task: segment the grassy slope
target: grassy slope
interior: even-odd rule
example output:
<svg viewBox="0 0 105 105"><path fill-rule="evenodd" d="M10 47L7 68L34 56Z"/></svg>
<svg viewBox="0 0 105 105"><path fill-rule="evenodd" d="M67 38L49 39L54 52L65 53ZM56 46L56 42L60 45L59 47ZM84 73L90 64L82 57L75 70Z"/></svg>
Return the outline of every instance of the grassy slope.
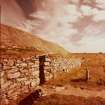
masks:
<svg viewBox="0 0 105 105"><path fill-rule="evenodd" d="M44 40L39 38L36 36L26 32L24 32L18 29L10 27L5 25L1 25L1 43L2 45L7 47L11 47L15 46L21 48L28 48L26 47L30 48L34 48L38 50L46 53L57 54L57 53L63 55L67 55L68 53L68 51L67 51L63 48L58 45Z"/></svg>

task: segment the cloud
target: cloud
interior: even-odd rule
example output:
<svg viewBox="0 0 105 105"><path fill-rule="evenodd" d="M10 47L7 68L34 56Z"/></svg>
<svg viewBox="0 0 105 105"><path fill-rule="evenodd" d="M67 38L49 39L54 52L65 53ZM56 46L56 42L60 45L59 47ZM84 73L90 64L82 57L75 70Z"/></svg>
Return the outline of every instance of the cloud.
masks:
<svg viewBox="0 0 105 105"><path fill-rule="evenodd" d="M101 47L104 45L105 45L105 37L95 36L84 36L80 42L83 46L82 47L81 45L79 50L82 51L86 52L84 51L93 52L105 52L105 48Z"/></svg>
<svg viewBox="0 0 105 105"><path fill-rule="evenodd" d="M9 0L1 0L2 2L3 10L2 8L3 13L2 16L2 22L9 25L20 28L24 30L32 33L36 35L36 34L40 37L46 40L48 40L59 44L68 50L72 52L82 52L87 51L85 52L100 51L105 51L105 47L101 45L105 43L105 33L104 29L105 25L105 0L31 0L26 2L26 0L20 1L22 0L10 0L10 2L7 1ZM98 48L95 47L96 44Z"/></svg>
<svg viewBox="0 0 105 105"><path fill-rule="evenodd" d="M69 38L69 36L70 36L77 33L78 30L73 27L72 23L76 23L74 22L78 21L79 17L81 16L80 13L77 12L77 9L75 5L65 4L64 6L62 2L62 5L57 6L59 5L54 6L57 8L55 9L54 7L53 11L52 9L53 15L52 14L51 15L49 11L41 10L38 11L32 14L33 16L38 18L45 22L45 24L40 26L42 27L41 30L37 31L37 32L39 33L40 37L47 39L51 41L54 41L57 39L60 41L55 41L58 42L60 43L62 40L65 40L65 38ZM33 33L36 32L36 30L33 29ZM37 23L36 21L35 25ZM61 39L61 41L60 40Z"/></svg>
<svg viewBox="0 0 105 105"><path fill-rule="evenodd" d="M92 9L91 7L83 5L83 7L82 5L80 9L83 14L83 15L88 16L92 15L93 14Z"/></svg>
<svg viewBox="0 0 105 105"><path fill-rule="evenodd" d="M105 9L105 1L103 0L96 0L97 6L101 8Z"/></svg>
<svg viewBox="0 0 105 105"><path fill-rule="evenodd" d="M0 0L1 12L1 22L4 24L13 26L19 28L23 29L22 25L20 21L21 19L21 21L25 21L25 19L26 19L22 10L16 2L15 0L10 0L8 3L8 0Z"/></svg>
<svg viewBox="0 0 105 105"><path fill-rule="evenodd" d="M93 20L96 21L105 21L105 10L103 10L96 12L96 14L94 16Z"/></svg>
<svg viewBox="0 0 105 105"><path fill-rule="evenodd" d="M93 16L93 21L97 21L95 22L101 21L105 21L105 10L98 10L97 8L93 8L89 6L84 5L82 6L81 6L80 10L82 13L82 15L87 16Z"/></svg>

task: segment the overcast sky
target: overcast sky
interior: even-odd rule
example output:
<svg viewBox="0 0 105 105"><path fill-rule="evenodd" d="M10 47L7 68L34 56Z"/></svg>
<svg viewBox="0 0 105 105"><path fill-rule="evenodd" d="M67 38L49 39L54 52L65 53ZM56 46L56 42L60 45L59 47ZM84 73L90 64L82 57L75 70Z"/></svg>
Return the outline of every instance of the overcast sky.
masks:
<svg viewBox="0 0 105 105"><path fill-rule="evenodd" d="M3 24L5 24L13 26L32 33L46 40L51 41L60 45L71 52L105 52L105 0L0 0L0 4L2 8L2 18L1 20Z"/></svg>

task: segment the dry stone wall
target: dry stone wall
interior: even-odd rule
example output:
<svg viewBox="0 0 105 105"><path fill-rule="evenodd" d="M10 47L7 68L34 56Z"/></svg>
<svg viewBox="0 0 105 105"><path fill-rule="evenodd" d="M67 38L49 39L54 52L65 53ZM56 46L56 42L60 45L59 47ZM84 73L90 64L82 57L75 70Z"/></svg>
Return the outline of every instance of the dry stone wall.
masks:
<svg viewBox="0 0 105 105"><path fill-rule="evenodd" d="M41 76L44 78L45 78L45 81L47 81L51 79L56 77L56 72L62 71L65 72L70 72L72 68L79 67L81 65L81 61L78 59L79 60L71 59L69 60L65 58L61 57L51 57L47 55L44 55L40 56L34 56L22 58L21 57L5 56L1 57L0 66L1 78L0 76L1 82L1 99L2 97L1 105L12 105L10 104L18 101L16 100L20 100L21 97L26 97L24 96L35 90L38 85L39 85L41 80ZM40 77L40 75L42 71L42 74ZM41 57L41 61L40 59Z"/></svg>
<svg viewBox="0 0 105 105"><path fill-rule="evenodd" d="M55 57L47 57L46 55L45 66L46 64L45 68L44 72L45 70L45 76L47 80L51 79L52 77L54 79L56 77L56 73L62 71L63 72L67 72L68 73L69 72L74 68L80 67L81 65L81 59L77 58L79 59L68 59L61 56L57 57L59 56Z"/></svg>
<svg viewBox="0 0 105 105"><path fill-rule="evenodd" d="M39 80L39 61L38 57L34 56L36 57L20 58L12 58L10 57L6 58L8 57L1 58L0 70L1 74L1 96L2 94L1 99L2 97L1 105L9 105L9 104L11 101L16 102L16 100L17 100L22 96L23 96L28 93L34 90L36 86L38 86L40 81Z"/></svg>
<svg viewBox="0 0 105 105"><path fill-rule="evenodd" d="M51 62L52 62L50 58L47 56L45 58L44 67L45 79L47 81L51 79L52 77L53 79L53 69L52 71L53 68L51 66Z"/></svg>

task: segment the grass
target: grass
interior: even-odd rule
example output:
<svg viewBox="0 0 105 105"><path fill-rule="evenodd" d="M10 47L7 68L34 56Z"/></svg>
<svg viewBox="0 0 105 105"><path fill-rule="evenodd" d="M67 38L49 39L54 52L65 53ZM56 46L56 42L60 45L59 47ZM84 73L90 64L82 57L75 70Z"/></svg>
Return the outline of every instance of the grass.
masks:
<svg viewBox="0 0 105 105"><path fill-rule="evenodd" d="M75 69L77 68L73 69L72 68L71 72L68 73L64 72L60 72L56 73L57 77L56 75L55 79L51 79L48 83L48 84L53 85L61 86L67 84L71 84L69 83L73 80L85 80L85 71L80 68Z"/></svg>
<svg viewBox="0 0 105 105"><path fill-rule="evenodd" d="M86 82L86 72L85 68L81 67L80 68L76 68L72 69L69 73L63 72L58 72L56 73L56 77L53 79L49 80L46 84L48 84L58 86L63 86L68 84L72 84L73 82L79 84L80 83L84 83L82 84L89 86L87 85L95 86L93 85L98 86L105 86L105 74L103 73L99 73L102 72L100 69L95 71L91 71L89 75L90 75L89 78L88 82L87 80Z"/></svg>

